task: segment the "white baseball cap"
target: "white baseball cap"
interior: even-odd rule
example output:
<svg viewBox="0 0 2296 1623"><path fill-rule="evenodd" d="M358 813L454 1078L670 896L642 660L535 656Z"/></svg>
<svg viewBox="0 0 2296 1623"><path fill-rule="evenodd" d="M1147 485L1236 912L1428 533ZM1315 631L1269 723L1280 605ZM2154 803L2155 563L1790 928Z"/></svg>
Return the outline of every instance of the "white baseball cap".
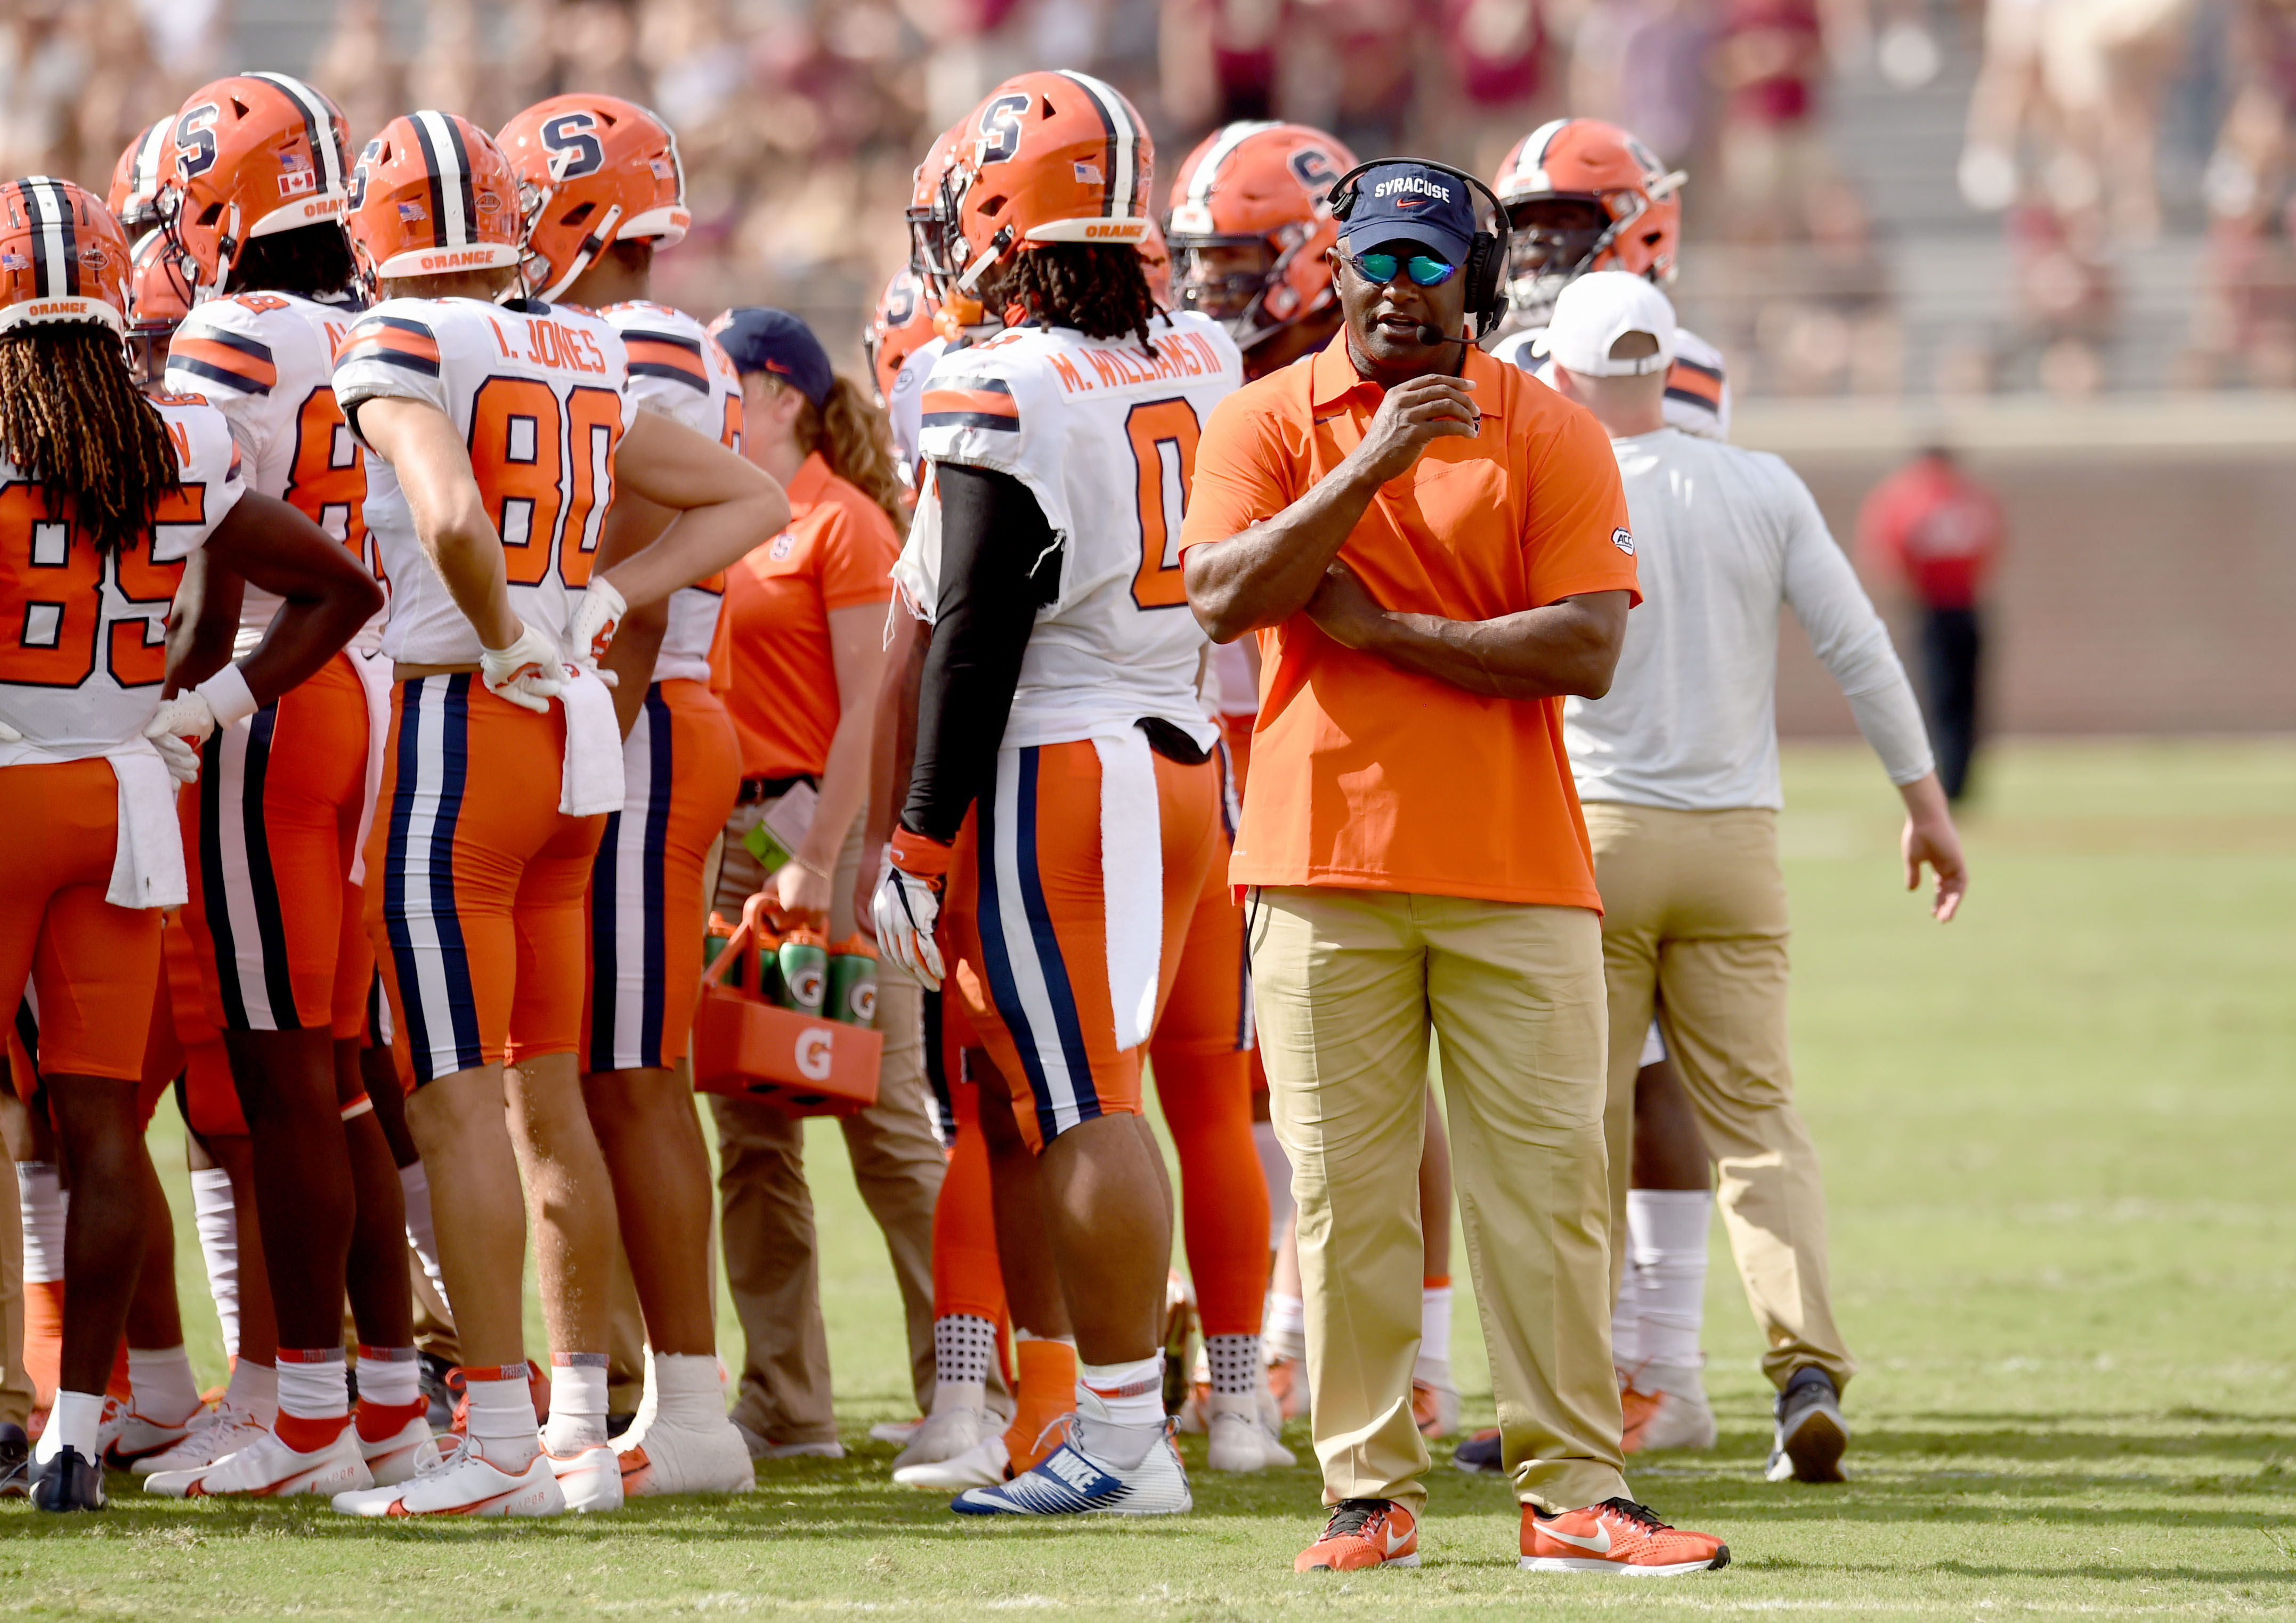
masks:
<svg viewBox="0 0 2296 1623"><path fill-rule="evenodd" d="M1578 277L1566 287L1554 304L1545 345L1554 363L1573 373L1592 377L1646 375L1669 370L1675 357L1677 323L1672 304L1656 286L1640 275L1617 271L1598 271ZM1611 352L1618 339L1633 332L1649 333L1659 345L1654 356L1615 359Z"/></svg>

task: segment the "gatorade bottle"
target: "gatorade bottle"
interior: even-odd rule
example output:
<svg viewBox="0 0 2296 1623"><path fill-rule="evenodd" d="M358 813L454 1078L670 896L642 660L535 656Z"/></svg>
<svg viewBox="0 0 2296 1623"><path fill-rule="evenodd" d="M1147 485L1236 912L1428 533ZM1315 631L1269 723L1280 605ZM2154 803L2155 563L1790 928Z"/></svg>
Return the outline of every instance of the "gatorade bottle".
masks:
<svg viewBox="0 0 2296 1623"><path fill-rule="evenodd" d="M828 954L824 935L802 924L783 938L778 948L779 986L777 999L781 1005L801 1014L816 1015L823 1014L827 984Z"/></svg>
<svg viewBox="0 0 2296 1623"><path fill-rule="evenodd" d="M834 948L829 959L827 990L824 1011L831 1019L865 1028L873 1027L876 996L877 956L873 945L857 932Z"/></svg>

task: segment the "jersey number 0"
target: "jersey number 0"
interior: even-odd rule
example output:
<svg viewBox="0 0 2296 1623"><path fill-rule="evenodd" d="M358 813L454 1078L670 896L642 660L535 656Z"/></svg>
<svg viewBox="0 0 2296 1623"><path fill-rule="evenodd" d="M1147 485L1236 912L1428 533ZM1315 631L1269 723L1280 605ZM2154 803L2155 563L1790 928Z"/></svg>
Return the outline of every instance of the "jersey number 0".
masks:
<svg viewBox="0 0 2296 1623"><path fill-rule="evenodd" d="M1200 425L1193 406L1183 398L1135 405L1127 417L1127 430L1137 470L1137 511L1141 537L1141 561L1131 589L1136 605L1143 611L1185 606L1186 598L1177 545L1200 438Z"/></svg>

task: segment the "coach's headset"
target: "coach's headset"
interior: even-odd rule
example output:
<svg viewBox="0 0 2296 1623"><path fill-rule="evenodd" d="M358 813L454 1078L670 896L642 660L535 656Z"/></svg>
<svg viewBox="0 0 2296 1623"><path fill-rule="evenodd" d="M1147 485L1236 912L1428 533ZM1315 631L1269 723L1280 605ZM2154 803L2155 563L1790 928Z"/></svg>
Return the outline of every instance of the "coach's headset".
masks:
<svg viewBox="0 0 2296 1623"><path fill-rule="evenodd" d="M1370 170L1406 163L1454 176L1480 194L1490 203L1495 231L1476 230L1472 238L1466 264L1464 268L1466 310L1476 317L1478 343L1499 325L1508 308L1502 283L1508 258L1511 224L1505 209L1491 187L1465 171L1435 160L1400 156L1383 158L1357 165L1335 182L1326 196L1334 218L1345 226L1359 197L1358 178Z"/></svg>

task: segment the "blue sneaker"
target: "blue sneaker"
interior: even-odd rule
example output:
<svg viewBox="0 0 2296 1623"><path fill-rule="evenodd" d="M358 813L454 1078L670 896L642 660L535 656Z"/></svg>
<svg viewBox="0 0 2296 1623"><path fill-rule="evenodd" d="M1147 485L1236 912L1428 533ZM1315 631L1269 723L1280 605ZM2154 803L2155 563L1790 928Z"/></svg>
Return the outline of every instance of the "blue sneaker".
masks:
<svg viewBox="0 0 2296 1623"><path fill-rule="evenodd" d="M1136 1466L1120 1468L1084 1453L1078 1426L1071 1420L1061 1446L1032 1469L1001 1484L966 1490L951 1502L951 1510L962 1514L1046 1516L1110 1514L1140 1516L1188 1512L1193 1505L1186 1473L1172 1441L1169 1424Z"/></svg>

